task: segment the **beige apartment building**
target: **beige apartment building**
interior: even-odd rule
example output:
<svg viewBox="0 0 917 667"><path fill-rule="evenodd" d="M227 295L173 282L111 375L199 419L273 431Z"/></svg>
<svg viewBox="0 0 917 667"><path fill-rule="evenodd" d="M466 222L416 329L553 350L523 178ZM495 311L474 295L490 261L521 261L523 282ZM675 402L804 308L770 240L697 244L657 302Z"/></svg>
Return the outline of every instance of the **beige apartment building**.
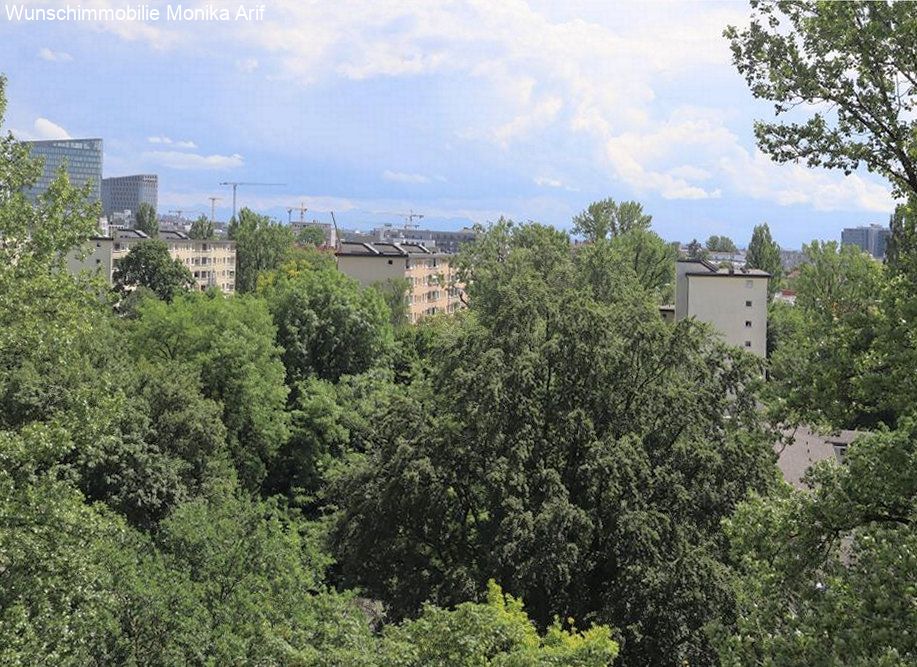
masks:
<svg viewBox="0 0 917 667"><path fill-rule="evenodd" d="M766 357L767 310L769 273L755 269L720 268L704 260L678 260L676 268L676 301L674 309L675 321L690 317L711 324L719 332L726 343L742 348L761 357ZM667 312L661 310L663 317L667 319Z"/></svg>
<svg viewBox="0 0 917 667"><path fill-rule="evenodd" d="M461 288L457 285L454 267L451 263L452 255L435 252L418 243L374 242L341 242L336 256L339 270L366 286L392 279L406 278L411 286L406 297L410 321L414 324L425 316L441 313L452 313L464 306L461 297Z"/></svg>
<svg viewBox="0 0 917 667"><path fill-rule="evenodd" d="M184 264L190 271L200 291L215 287L226 293L235 293L236 250L234 242L222 240L204 240L192 239L182 232L164 231L158 236L168 247L170 255ZM118 262L125 257L133 246L150 238L140 230L114 230L112 236L100 236L89 239L85 247L88 254L81 258L76 251L68 255L68 269L74 273L86 270L97 271L111 284Z"/></svg>

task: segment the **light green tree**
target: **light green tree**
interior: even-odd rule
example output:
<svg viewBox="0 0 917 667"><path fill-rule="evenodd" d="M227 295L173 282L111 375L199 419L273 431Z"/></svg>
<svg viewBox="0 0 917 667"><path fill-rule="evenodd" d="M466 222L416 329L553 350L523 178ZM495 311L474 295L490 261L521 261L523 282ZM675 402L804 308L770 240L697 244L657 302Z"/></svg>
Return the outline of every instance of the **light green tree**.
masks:
<svg viewBox="0 0 917 667"><path fill-rule="evenodd" d="M144 233L152 239L157 239L159 232L159 223L155 209L149 204L144 202L139 205L138 209L135 213L134 228Z"/></svg>
<svg viewBox="0 0 917 667"><path fill-rule="evenodd" d="M113 276L114 288L123 294L138 287L145 287L159 298L168 301L172 300L178 294L190 291L196 284L189 269L180 261L171 257L166 243L158 239L149 239L133 245L127 255L117 263Z"/></svg>
<svg viewBox="0 0 917 667"><path fill-rule="evenodd" d="M247 208L243 208L231 222L229 228L229 238L236 243L236 291L240 293L254 292L259 273L277 269L290 258L293 251L294 237L291 228L272 220L266 216L257 214Z"/></svg>
<svg viewBox="0 0 917 667"><path fill-rule="evenodd" d="M619 204L610 198L590 203L586 209L573 218L573 232L584 237L590 241L614 237L632 230L648 230L652 220L652 216L644 213L640 203L633 201L624 201Z"/></svg>
<svg viewBox="0 0 917 667"><path fill-rule="evenodd" d="M746 267L752 269L759 269L770 273L771 277L768 283L769 299L772 299L780 287L783 272L781 255L779 246L773 241L768 224L755 225L746 253Z"/></svg>
<svg viewBox="0 0 917 667"><path fill-rule="evenodd" d="M189 231L189 237L193 239L209 240L214 238L215 234L215 228L214 224L207 216L203 214L193 221Z"/></svg>

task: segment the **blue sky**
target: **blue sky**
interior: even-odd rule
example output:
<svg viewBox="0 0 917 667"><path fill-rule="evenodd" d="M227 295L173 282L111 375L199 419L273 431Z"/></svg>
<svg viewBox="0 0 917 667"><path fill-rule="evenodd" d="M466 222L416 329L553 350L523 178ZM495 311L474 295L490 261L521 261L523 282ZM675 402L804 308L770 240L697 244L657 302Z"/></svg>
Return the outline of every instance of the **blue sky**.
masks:
<svg viewBox="0 0 917 667"><path fill-rule="evenodd" d="M164 13L160 21L9 21L7 0L0 16L0 69L9 79L6 126L21 138L102 137L105 143L104 176L159 173L161 212L182 209L186 216L210 210L209 196L219 196L217 218L229 217L232 193L220 181L280 182L282 187L239 187L239 203L286 220L288 208L304 202L311 217L325 221L332 209L345 226L365 228L383 222L400 223L399 213L417 210L431 227L454 228L503 216L569 227L571 217L590 202L605 197L641 200L662 237L683 241L725 233L744 246L755 224L767 221L780 245L793 248L813 238L838 238L842 226L886 222L893 204L884 181L865 173L852 175L774 164L755 150L753 120L773 117L770 105L754 100L732 65L722 28L747 21L748 7L742 2L611 2L490 0L410 2L326 0L282 0L243 4L253 20L166 21L167 2L147 2ZM124 9L141 3L107 0L71 0L70 7ZM182 8L227 8L234 17L240 2L181 2ZM25 2L29 8L61 8L67 2ZM263 3L263 19L253 18Z"/></svg>

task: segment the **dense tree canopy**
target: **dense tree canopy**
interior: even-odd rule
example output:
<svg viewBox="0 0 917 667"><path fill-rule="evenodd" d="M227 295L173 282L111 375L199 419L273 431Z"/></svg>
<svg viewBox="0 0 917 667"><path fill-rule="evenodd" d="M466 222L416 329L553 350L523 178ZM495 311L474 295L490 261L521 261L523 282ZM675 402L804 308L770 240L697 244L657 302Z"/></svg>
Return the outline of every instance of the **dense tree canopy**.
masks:
<svg viewBox="0 0 917 667"><path fill-rule="evenodd" d="M644 213L640 203L633 201L625 201L618 204L614 199L608 198L590 204L586 209L573 218L573 232L584 237L589 242L616 236L634 230L648 230L653 217Z"/></svg>
<svg viewBox="0 0 917 667"><path fill-rule="evenodd" d="M290 258L293 250L294 236L291 228L274 221L267 216L257 214L247 208L243 208L231 222L229 228L229 238L236 243L236 292L247 293L255 290L259 273L277 269Z"/></svg>
<svg viewBox="0 0 917 667"><path fill-rule="evenodd" d="M158 239L149 239L133 245L125 257L118 262L114 271L113 280L115 288L123 293L139 287L147 288L160 299L169 301L179 294L190 290L196 285L191 272L180 260L172 258L165 242Z"/></svg>
<svg viewBox="0 0 917 667"><path fill-rule="evenodd" d="M203 214L193 221L188 234L190 238L205 240L213 239L215 235L215 227L213 221Z"/></svg>
<svg viewBox="0 0 917 667"><path fill-rule="evenodd" d="M629 272L603 260L606 240L571 253L568 236L550 228L501 222L482 235L462 260L463 279L468 286L471 308L433 344L428 379L397 391L368 425L366 457L345 471L332 493L341 503L335 549L345 579L390 602L394 614L413 614L425 600L452 605L474 595L491 576L510 592L524 596L535 621L547 625L555 614L615 625L624 632L624 664L677 664L712 660L702 627L731 606L723 562L725 543L718 523L750 489L764 490L771 478L772 452L758 425L749 389L760 371L750 357L717 346L706 330L688 321L670 327L661 322L654 303Z"/></svg>
<svg viewBox="0 0 917 667"><path fill-rule="evenodd" d="M138 209L134 214L134 228L144 233L152 239L157 238L159 233L159 223L156 211L150 204L144 202L139 205Z"/></svg>
<svg viewBox="0 0 917 667"><path fill-rule="evenodd" d="M705 243L706 250L717 252L733 253L737 252L737 248L733 240L729 236L711 235Z"/></svg>

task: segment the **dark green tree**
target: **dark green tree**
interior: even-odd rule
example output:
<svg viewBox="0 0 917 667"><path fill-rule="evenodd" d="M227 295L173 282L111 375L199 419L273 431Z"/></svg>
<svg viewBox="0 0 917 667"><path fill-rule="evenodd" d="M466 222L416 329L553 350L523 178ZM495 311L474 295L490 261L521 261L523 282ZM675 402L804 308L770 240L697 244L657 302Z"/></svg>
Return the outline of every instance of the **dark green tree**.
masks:
<svg viewBox="0 0 917 667"><path fill-rule="evenodd" d="M891 216L889 225L891 233L886 246L885 263L892 275L901 276L917 288L917 214L914 210L914 203L900 204Z"/></svg>
<svg viewBox="0 0 917 667"><path fill-rule="evenodd" d="M189 231L189 237L193 239L209 240L214 238L215 234L215 228L214 224L207 216L203 214L193 221Z"/></svg>
<svg viewBox="0 0 917 667"><path fill-rule="evenodd" d="M276 269L290 258L294 244L294 236L291 228L272 220L267 216L257 214L247 208L243 208L231 222L229 228L229 238L236 242L236 291L240 293L254 292L259 273Z"/></svg>
<svg viewBox="0 0 917 667"><path fill-rule="evenodd" d="M786 487L770 498L754 497L740 507L727 526L739 572L735 628L719 625L717 642L724 665L781 664L785 665L844 664L906 665L917 662L917 641L912 630L917 622L917 597L913 585L917 564L917 515L914 500L917 489L917 429L911 418L894 431L863 436L847 449L844 466L828 460L819 464L806 479L812 488L799 492Z"/></svg>
<svg viewBox="0 0 917 667"><path fill-rule="evenodd" d="M737 252L737 248L733 240L727 236L711 235L707 240L705 244L706 249L714 252L735 253Z"/></svg>
<svg viewBox="0 0 917 667"><path fill-rule="evenodd" d="M277 271L264 275L259 293L266 301L273 316L290 386L305 378L314 377L335 381L343 375L361 373L384 360L392 344L392 331L389 311L380 293L370 288L363 288L354 280L343 274L318 251L313 251L311 256L286 264Z"/></svg>
<svg viewBox="0 0 917 667"><path fill-rule="evenodd" d="M759 269L770 273L771 277L768 284L769 298L773 298L774 294L779 290L783 272L781 255L779 246L773 240L767 223L755 226L746 254L746 267L752 269Z"/></svg>
<svg viewBox="0 0 917 667"><path fill-rule="evenodd" d="M642 205L634 201L626 201L619 204L610 198L590 203L586 209L573 218L573 233L585 237L589 242L616 236L632 230L648 230L653 216L643 213Z"/></svg>
<svg viewBox="0 0 917 667"><path fill-rule="evenodd" d="M695 238L686 246L688 259L705 259L707 256L707 251L701 243Z"/></svg>
<svg viewBox="0 0 917 667"><path fill-rule="evenodd" d="M381 294L390 312L390 322L394 328L402 327L410 323L407 299L412 287L410 281L406 278L391 278L384 281L375 283L371 286Z"/></svg>
<svg viewBox="0 0 917 667"><path fill-rule="evenodd" d="M196 285L189 269L180 261L171 257L166 243L158 239L148 239L133 245L128 253L116 266L113 277L115 289L123 294L135 288L142 287L147 288L160 299L171 301L176 295L190 291Z"/></svg>
<svg viewBox="0 0 917 667"><path fill-rule="evenodd" d="M792 113L794 119L807 104L809 118L803 122L792 120L770 122L758 121L754 130L760 149L779 163L804 161L810 166L842 169L847 175L863 165L891 181L895 195L905 197L917 192L917 165L912 147L917 121L910 112L915 103L915 73L913 54L917 49L917 33L914 29L914 8L910 3L857 1L829 3L806 0L767 2L752 0L750 23L744 27L729 26L724 33L731 43L734 64L746 80L755 97L773 102L777 116Z"/></svg>
<svg viewBox="0 0 917 667"><path fill-rule="evenodd" d="M296 242L303 245L320 246L325 245L327 240L324 230L317 226L303 226L300 230L296 237Z"/></svg>
<svg viewBox="0 0 917 667"><path fill-rule="evenodd" d="M265 303L252 297L211 295L192 294L178 297L169 303L149 299L138 306L135 320L130 321L129 344L133 353L156 364L187 363L199 373L203 396L222 404L222 420L226 429L229 450L243 486L253 490L259 488L276 453L288 437L289 417L285 410L288 391L284 383L284 370L275 341L276 331Z"/></svg>
<svg viewBox="0 0 917 667"><path fill-rule="evenodd" d="M604 243L571 250L568 236L551 228L500 221L460 258L461 276L469 291L470 311L435 341L423 380L390 389L387 400L362 434L366 450L328 491L341 507L334 536L335 552L345 582L363 586L371 596L387 600L394 615L414 614L425 600L448 606L474 597L491 576L509 592L524 596L534 621L547 626L555 615L614 625L623 633L622 661L626 664L711 664L715 661L702 627L730 610L732 602L720 522L751 489L765 490L773 476L771 440L759 430L753 394L749 390L761 370L753 360L717 344L706 329L688 320L669 327L660 320L656 305L630 272L589 256L604 250Z"/></svg>
<svg viewBox="0 0 917 667"><path fill-rule="evenodd" d="M159 232L159 223L155 209L149 204L144 202L139 205L138 209L135 213L134 228L144 233L152 239L157 239Z"/></svg>

